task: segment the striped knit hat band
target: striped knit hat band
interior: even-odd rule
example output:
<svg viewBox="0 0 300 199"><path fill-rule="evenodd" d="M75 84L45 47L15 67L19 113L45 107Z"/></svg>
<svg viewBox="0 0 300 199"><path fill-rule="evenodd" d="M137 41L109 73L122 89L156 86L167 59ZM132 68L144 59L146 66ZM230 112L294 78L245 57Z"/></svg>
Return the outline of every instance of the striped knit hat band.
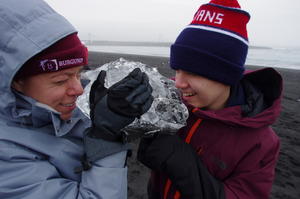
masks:
<svg viewBox="0 0 300 199"><path fill-rule="evenodd" d="M250 18L249 14L241 9L237 1L230 1L227 4L225 3L229 1L212 0L209 4L205 4L201 6L195 14L190 26L201 28L207 27L208 30L219 32L223 34L227 34L243 41L243 42L248 43L248 37L247 33L246 26ZM224 7L228 4L231 6L238 6L236 7ZM223 3L224 5L215 4L219 2Z"/></svg>
<svg viewBox="0 0 300 199"><path fill-rule="evenodd" d="M195 73L208 78L214 80L230 85L236 84L241 78L244 71L244 65L248 50L248 38L246 26L250 18L250 16L247 12L240 9L240 6L236 0L213 0L207 4L201 5L197 12L195 13L192 21L180 34L173 45L171 46L170 65L175 70L180 69Z"/></svg>

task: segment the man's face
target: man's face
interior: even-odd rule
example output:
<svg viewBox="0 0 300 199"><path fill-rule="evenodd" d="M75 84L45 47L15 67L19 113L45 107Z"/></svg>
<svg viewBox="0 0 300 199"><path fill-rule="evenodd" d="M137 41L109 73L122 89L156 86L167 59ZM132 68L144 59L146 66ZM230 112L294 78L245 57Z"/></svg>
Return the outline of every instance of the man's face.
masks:
<svg viewBox="0 0 300 199"><path fill-rule="evenodd" d="M60 117L64 120L70 119L72 115L72 111L76 108L76 101L77 97L83 93L83 88L80 81L80 74L82 67L78 66L79 67L75 67L55 72L39 74L13 82L13 87L17 90L21 92L25 95L31 97L39 102L47 105L61 113Z"/></svg>
<svg viewBox="0 0 300 199"><path fill-rule="evenodd" d="M230 93L230 86L222 84L222 83L208 79L204 77L191 73L181 70L176 70L175 85L182 93L182 98L188 103L195 107L202 108L208 110L218 110L224 108Z"/></svg>

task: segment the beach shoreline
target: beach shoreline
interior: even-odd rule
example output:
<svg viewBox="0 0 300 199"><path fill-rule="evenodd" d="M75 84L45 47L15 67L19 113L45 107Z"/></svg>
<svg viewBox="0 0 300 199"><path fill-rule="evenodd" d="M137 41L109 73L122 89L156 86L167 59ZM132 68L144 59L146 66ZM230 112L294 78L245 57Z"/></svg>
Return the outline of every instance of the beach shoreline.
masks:
<svg viewBox="0 0 300 199"><path fill-rule="evenodd" d="M300 198L300 126L300 70L281 68L275 68L282 76L284 83L282 101L282 110L280 116L276 122L272 127L279 137L281 141L281 147L279 159L276 169L276 175L270 199L296 199ZM151 67L155 67L163 75L167 77L173 77L175 73L169 66L169 58L165 57L127 54L94 52L89 52L89 67L90 69L101 66L112 61L122 58L127 60L141 62ZM146 199L146 188L149 175L149 170L136 160L137 141L132 143L133 151L133 156L128 161L128 199ZM245 66L247 70L253 70L263 68L258 66L249 66Z"/></svg>

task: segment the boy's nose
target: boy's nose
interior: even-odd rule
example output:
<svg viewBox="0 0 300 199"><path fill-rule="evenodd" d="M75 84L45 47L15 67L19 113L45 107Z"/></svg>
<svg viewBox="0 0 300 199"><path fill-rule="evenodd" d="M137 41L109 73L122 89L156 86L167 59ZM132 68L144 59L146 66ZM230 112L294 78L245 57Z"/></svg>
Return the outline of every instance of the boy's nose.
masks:
<svg viewBox="0 0 300 199"><path fill-rule="evenodd" d="M175 87L178 88L183 88L187 87L187 84L185 75L183 71L179 70L177 72L176 70L175 81Z"/></svg>

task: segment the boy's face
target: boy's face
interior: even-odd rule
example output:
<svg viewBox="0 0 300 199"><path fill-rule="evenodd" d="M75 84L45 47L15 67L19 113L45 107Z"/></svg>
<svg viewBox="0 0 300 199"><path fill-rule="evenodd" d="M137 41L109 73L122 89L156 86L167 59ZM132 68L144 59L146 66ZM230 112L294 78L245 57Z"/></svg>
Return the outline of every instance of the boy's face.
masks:
<svg viewBox="0 0 300 199"><path fill-rule="evenodd" d="M230 93L230 86L221 83L216 81L214 81L198 75L181 70L176 70L175 86L182 92L182 98L188 103L195 107L202 108L208 110L218 110L224 108Z"/></svg>
<svg viewBox="0 0 300 199"><path fill-rule="evenodd" d="M38 74L27 78L16 81L13 83L13 87L17 90L21 92L25 95L31 97L39 102L47 105L61 113L60 117L64 120L70 119L72 115L72 111L76 108L76 101L77 97L83 93L83 88L80 81L80 74L82 67L78 66L79 67L75 67L55 72Z"/></svg>

